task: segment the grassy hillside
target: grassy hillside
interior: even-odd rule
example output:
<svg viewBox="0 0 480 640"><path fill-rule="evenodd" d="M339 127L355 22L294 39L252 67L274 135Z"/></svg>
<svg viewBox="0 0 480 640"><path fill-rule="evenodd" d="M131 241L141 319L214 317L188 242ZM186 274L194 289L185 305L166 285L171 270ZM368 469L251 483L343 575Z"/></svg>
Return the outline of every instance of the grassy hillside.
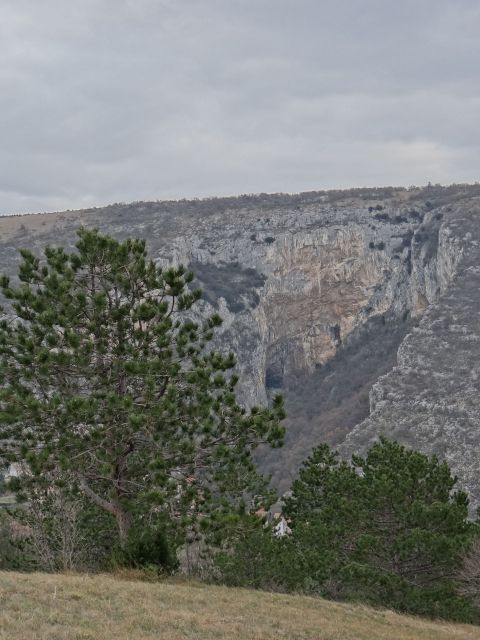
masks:
<svg viewBox="0 0 480 640"><path fill-rule="evenodd" d="M307 597L281 595L187 583L152 583L123 580L108 576L76 576L8 573L0 571L0 640L154 640L211 640L225 638L231 640L277 640L283 638L290 640L428 640L480 639L480 628L428 621L354 605L340 604Z"/></svg>

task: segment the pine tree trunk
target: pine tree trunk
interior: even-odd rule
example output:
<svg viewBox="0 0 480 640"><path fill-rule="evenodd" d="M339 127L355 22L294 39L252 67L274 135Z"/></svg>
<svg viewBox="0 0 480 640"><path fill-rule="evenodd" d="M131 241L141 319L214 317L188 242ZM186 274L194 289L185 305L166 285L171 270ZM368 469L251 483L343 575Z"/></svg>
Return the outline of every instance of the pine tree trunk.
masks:
<svg viewBox="0 0 480 640"><path fill-rule="evenodd" d="M128 534L132 523L132 519L131 514L123 509L117 503L106 500L95 493L89 486L85 479L81 477L79 479L79 485L85 495L90 499L98 506L114 516L117 522L121 547L124 547L128 538Z"/></svg>
<svg viewBox="0 0 480 640"><path fill-rule="evenodd" d="M115 507L115 519L116 517L119 532L120 544L122 548L125 547L126 543L128 539L128 535L130 530L132 521L131 516L129 513L118 507Z"/></svg>

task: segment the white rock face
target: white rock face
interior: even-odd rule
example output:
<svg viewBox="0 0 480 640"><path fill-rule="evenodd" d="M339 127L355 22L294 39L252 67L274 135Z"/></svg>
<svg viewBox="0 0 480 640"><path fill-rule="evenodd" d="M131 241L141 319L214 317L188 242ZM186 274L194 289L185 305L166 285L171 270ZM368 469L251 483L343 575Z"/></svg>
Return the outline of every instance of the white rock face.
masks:
<svg viewBox="0 0 480 640"><path fill-rule="evenodd" d="M361 190L288 196L280 194L179 203L138 203L77 212L0 219L0 270L15 272L16 247L29 246L39 253L46 243L72 245L79 225L94 226L116 237L143 236L159 264L184 263L192 267L206 295L197 312L206 316L216 308L225 319L217 343L219 348L237 352L241 399L249 405L266 402L275 390L285 390L289 412L287 445L274 460L265 456L264 465L283 488L311 448L324 438L336 445L346 439L343 452L361 451L381 432L447 459L467 487L480 496L476 470L480 414L479 387L480 337L479 316L480 215L478 205L480 186L448 188ZM390 339L383 367L383 341ZM349 403L362 409L344 411ZM370 389L370 416L366 397Z"/></svg>
<svg viewBox="0 0 480 640"><path fill-rule="evenodd" d="M460 206L447 217L440 230L437 257L424 272L425 289L432 291L434 284L439 287L439 294L425 312L418 326L405 338L398 351L397 366L374 385L370 395L371 412L369 417L353 429L342 448L345 454L366 449L380 433L428 453L435 453L447 461L472 496L472 508L478 506L480 498L479 465L480 419L480 207L475 201Z"/></svg>

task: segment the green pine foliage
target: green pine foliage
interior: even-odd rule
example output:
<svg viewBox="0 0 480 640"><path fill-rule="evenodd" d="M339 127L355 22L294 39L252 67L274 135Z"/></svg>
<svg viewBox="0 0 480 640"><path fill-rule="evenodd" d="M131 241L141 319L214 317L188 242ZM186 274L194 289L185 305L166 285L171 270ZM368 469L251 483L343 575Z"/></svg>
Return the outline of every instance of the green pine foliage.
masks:
<svg viewBox="0 0 480 640"><path fill-rule="evenodd" d="M216 314L199 323L194 307L202 292L188 288L194 277L181 266L164 269L148 258L144 240L129 239L120 242L95 230L81 229L75 251L48 247L42 259L23 249L18 284L3 276L0 283L3 294L10 304L10 317L0 323L0 463L15 464L24 471L14 482L18 498L29 501L43 491L77 495L117 523L119 544L130 545L131 529L152 526L160 531L166 518L183 529L240 500L263 483L250 456L260 442L278 446L282 444L284 411L281 397L276 398L271 408L244 409L235 398L234 354L219 354L209 344L221 320ZM144 552L155 545L138 536Z"/></svg>
<svg viewBox="0 0 480 640"><path fill-rule="evenodd" d="M229 522L225 524L222 530L222 544L214 559L214 569L212 573L215 580L225 585L262 589L272 591L287 592L296 590L302 578L297 572L298 566L295 561L294 552L291 539L287 537L277 539L272 534L272 529L260 518L252 514L232 515Z"/></svg>
<svg viewBox="0 0 480 640"><path fill-rule="evenodd" d="M369 451L366 457L353 456L350 464L342 461L324 444L317 448L303 466L294 484L292 497L287 501L285 512L292 521L292 542L297 550L296 558L303 564L304 586L307 590L342 599L357 599L414 613L468 620L471 615L469 603L455 594L454 573L476 530L476 526L468 521L468 497L461 491L455 491L456 480L445 463L381 438Z"/></svg>
<svg viewBox="0 0 480 640"><path fill-rule="evenodd" d="M305 462L293 484L291 496L286 501L283 510L293 534L279 539L273 536L271 527L247 519L229 539L229 547L216 557L217 579L228 584L289 592L302 592L340 600L356 600L411 613L467 621L479 619L470 600L459 595L455 575L462 563L462 557L477 534L477 525L468 520L468 499L463 492L455 490L456 480L445 463L381 438L364 457L353 456L351 462L343 461L325 444L320 445Z"/></svg>

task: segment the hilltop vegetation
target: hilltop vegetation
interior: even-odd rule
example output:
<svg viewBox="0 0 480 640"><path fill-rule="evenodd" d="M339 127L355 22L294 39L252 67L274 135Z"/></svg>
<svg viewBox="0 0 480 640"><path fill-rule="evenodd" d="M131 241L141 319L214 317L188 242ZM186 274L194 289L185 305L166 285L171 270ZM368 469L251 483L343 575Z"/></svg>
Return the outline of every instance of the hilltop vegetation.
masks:
<svg viewBox="0 0 480 640"><path fill-rule="evenodd" d="M0 573L0 640L132 640L212 640L224 638L230 640L342 640L480 640L480 629L470 626L439 623L357 605L345 605L307 597L255 592L250 590L208 586L195 583L150 583L117 579L106 576L88 576Z"/></svg>

